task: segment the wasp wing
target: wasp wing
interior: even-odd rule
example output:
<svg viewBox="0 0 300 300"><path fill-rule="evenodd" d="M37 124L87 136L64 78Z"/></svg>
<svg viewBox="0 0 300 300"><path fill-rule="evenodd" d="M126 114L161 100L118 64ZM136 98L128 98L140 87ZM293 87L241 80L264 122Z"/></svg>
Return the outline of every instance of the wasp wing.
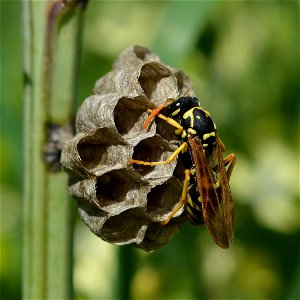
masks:
<svg viewBox="0 0 300 300"><path fill-rule="evenodd" d="M219 191L220 195L221 202L226 231L229 243L230 242L232 242L234 238L234 207L230 188L229 181L223 159L222 152L223 151L221 147L220 141L221 140L217 139L216 144L216 149L218 164L218 175L220 183Z"/></svg>
<svg viewBox="0 0 300 300"><path fill-rule="evenodd" d="M216 153L218 162L216 171L211 170L213 169L212 163L206 156L200 142L196 137L191 137L189 141L195 166L197 187L201 197L202 209L204 222L212 238L216 244L223 248L228 248L233 238L233 208L230 190L225 167L223 161L221 147L218 139L217 138ZM217 177L213 179L213 173L214 171Z"/></svg>

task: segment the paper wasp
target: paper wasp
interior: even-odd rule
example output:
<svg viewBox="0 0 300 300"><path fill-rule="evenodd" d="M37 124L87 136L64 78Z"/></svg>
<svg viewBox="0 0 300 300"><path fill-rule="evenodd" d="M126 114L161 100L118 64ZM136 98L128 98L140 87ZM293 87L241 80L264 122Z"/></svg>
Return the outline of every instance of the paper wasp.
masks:
<svg viewBox="0 0 300 300"><path fill-rule="evenodd" d="M222 154L225 150L224 145L218 136L215 123L212 120L209 113L200 106L200 101L195 97L182 97L176 100L168 99L155 109L147 109L149 115L144 124L144 128L147 129L150 123L156 116L170 124L176 128L175 133L180 136L180 145L166 161L154 162L149 162L131 159L128 163L150 166L154 166L162 164L168 164L174 161L179 154L182 153L182 159L185 170L182 193L179 204L174 208L172 212L163 223L166 226L180 208L185 204L190 222L195 225L205 224L212 238L216 244L223 248L228 248L230 243L234 237L234 211L229 182L230 177L236 161L235 154L229 154L224 160ZM164 114L159 113L164 110Z"/></svg>

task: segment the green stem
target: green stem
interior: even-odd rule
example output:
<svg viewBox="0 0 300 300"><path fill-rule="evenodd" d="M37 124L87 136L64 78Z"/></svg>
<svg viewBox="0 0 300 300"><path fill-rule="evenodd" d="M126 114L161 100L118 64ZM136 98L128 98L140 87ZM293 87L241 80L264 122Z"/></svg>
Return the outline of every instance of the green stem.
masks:
<svg viewBox="0 0 300 300"><path fill-rule="evenodd" d="M123 246L118 249L119 253L118 258L118 271L117 288L116 299L121 300L128 300L132 299L131 294L131 284L134 274L136 270L136 249L135 249L131 246Z"/></svg>
<svg viewBox="0 0 300 300"><path fill-rule="evenodd" d="M47 125L52 124L59 126L71 123L71 119L74 108L76 84L75 80L78 62L79 38L81 23L81 13L85 3L79 0L67 1L33 1L23 0L24 54L24 71L25 77L24 100L25 111L24 122L25 134L24 217L23 288L23 297L27 299L68 299L72 297L72 204L67 195L67 176L62 173L53 173L46 164L44 158L44 152L47 142Z"/></svg>

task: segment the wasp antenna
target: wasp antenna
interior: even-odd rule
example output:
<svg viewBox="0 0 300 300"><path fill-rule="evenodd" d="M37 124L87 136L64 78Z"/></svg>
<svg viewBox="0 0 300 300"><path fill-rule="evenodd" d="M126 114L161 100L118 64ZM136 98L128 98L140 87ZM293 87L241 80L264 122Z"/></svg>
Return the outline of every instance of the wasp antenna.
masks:
<svg viewBox="0 0 300 300"><path fill-rule="evenodd" d="M148 112L150 112L150 114L145 121L143 126L146 131L148 127L151 122L155 117L157 115L158 115L161 110L168 105L174 101L174 99L172 98L168 98L168 99L156 108L154 110L148 109Z"/></svg>

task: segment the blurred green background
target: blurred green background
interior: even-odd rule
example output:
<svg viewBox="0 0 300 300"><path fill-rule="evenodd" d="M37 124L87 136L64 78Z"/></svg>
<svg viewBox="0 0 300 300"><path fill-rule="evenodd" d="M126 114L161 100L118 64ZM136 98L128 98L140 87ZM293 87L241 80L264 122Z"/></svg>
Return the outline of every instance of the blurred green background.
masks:
<svg viewBox="0 0 300 300"><path fill-rule="evenodd" d="M78 98L79 103L90 95L95 81L110 70L112 62L121 51L134 43L148 47L159 54L164 62L174 67L184 70L192 80L197 96L213 116L228 151L236 153L238 160L232 176L231 184L236 210L236 236L232 247L228 250L219 249L210 239L206 229L186 224L168 245L151 254L130 248L110 245L97 238L77 219L75 237L74 280L76 299L114 299L117 294L121 295L120 277L129 281L126 287L133 299L299 299L299 160L299 1L194 1L161 1L91 1L86 9ZM22 117L23 113L22 90L22 20L21 1L1 1L1 269L0 278L2 299L17 299L21 297L23 141Z"/></svg>

